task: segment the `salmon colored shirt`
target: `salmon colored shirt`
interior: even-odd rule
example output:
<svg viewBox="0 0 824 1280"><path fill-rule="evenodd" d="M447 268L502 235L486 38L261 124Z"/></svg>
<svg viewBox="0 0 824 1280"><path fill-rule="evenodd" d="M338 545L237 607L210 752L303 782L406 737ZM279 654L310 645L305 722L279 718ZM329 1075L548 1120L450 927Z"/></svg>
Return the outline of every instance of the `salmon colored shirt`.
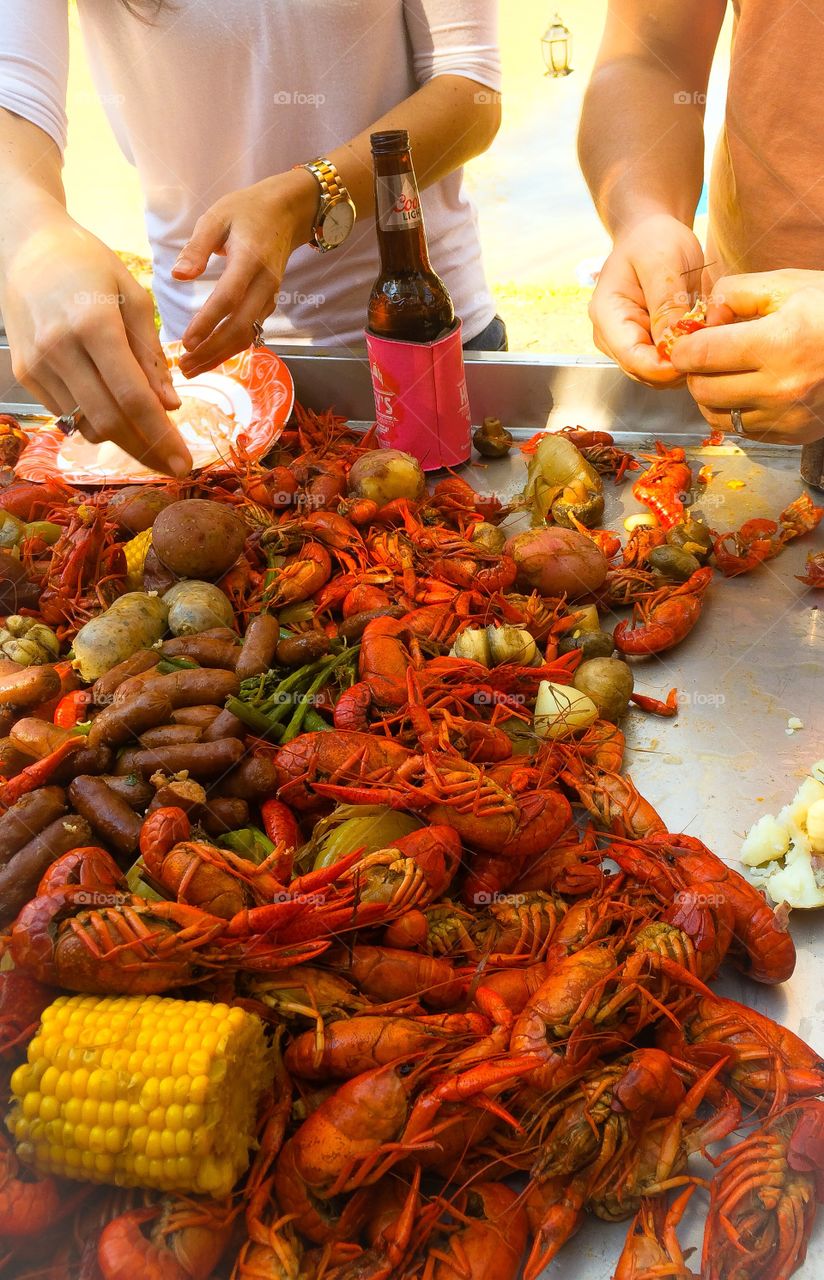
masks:
<svg viewBox="0 0 824 1280"><path fill-rule="evenodd" d="M710 242L707 254L708 270L714 280L726 272L755 272L790 267L824 270L824 136L822 74L824 55L824 5L818 0L733 0L735 23L725 122L714 158L710 195Z"/></svg>

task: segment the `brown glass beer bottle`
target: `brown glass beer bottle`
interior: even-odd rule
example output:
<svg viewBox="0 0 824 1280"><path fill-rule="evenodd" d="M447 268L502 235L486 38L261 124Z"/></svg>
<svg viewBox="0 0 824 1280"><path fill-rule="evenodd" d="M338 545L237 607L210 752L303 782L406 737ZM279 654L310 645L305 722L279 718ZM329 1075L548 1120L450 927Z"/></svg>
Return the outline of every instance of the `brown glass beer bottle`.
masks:
<svg viewBox="0 0 824 1280"><path fill-rule="evenodd" d="M406 129L372 133L371 144L374 163L377 233L382 267L369 298L367 328L378 337L422 343L434 342L455 326L454 307L446 286L431 266L417 183L411 157L409 135Z"/></svg>

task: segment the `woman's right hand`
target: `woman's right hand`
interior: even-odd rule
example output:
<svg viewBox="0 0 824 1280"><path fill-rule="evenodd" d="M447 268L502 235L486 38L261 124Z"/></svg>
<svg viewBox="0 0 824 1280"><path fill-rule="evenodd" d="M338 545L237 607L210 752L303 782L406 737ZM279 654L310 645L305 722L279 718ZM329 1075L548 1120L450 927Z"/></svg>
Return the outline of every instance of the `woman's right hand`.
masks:
<svg viewBox="0 0 824 1280"><path fill-rule="evenodd" d="M632 377L653 386L675 385L683 378L669 361L659 357L656 346L666 328L680 318L690 307L696 292L700 291L704 259L700 242L687 226L669 214L655 214L643 219L618 238L601 272L589 308L595 342L599 349L614 360Z"/></svg>
<svg viewBox="0 0 824 1280"><path fill-rule="evenodd" d="M78 406L84 418L79 428L90 442L112 441L149 467L179 477L191 470L191 456L166 411L180 405L156 331L151 298L132 276L119 258L92 234L78 225L58 202L48 197L36 201L29 217L13 219L14 230L3 237L0 300L16 378L55 414L69 413Z"/></svg>

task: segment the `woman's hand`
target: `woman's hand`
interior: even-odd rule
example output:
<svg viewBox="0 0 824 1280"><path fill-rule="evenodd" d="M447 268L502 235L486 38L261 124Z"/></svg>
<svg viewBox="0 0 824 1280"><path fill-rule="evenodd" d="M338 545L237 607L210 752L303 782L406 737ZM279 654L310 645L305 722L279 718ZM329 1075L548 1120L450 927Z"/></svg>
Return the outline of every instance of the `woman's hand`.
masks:
<svg viewBox="0 0 824 1280"><path fill-rule="evenodd" d="M706 420L717 429L730 430L730 409L740 409L744 434L750 438L778 443L805 444L824 437L824 271L780 270L772 272L724 277L715 285L706 329L680 338L673 348L672 363L687 379L688 387Z"/></svg>
<svg viewBox="0 0 824 1280"><path fill-rule="evenodd" d="M282 278L291 253L310 239L321 195L315 178L303 168L281 174L220 198L197 222L192 236L180 254L171 274L177 279L190 280L202 274L212 253L226 255L226 267L212 292L181 338L187 350L179 365L187 378L212 367L249 346L254 337L254 321L263 322L276 306Z"/></svg>
<svg viewBox="0 0 824 1280"><path fill-rule="evenodd" d="M15 377L55 414L67 414L78 406L83 416L80 431L92 442L111 440L151 468L183 477L192 468L188 449L165 411L180 405L155 328L152 300L111 250L71 219L59 202L46 195L34 200L24 217L16 210L13 233L3 235L0 298Z"/></svg>
<svg viewBox="0 0 824 1280"><path fill-rule="evenodd" d="M655 345L667 327L681 317L692 305L692 294L700 288L704 261L702 247L692 231L676 218L663 214L656 214L640 221L618 239L600 274L589 308L596 345L634 378L654 386L673 385L682 379L671 363L658 355Z"/></svg>

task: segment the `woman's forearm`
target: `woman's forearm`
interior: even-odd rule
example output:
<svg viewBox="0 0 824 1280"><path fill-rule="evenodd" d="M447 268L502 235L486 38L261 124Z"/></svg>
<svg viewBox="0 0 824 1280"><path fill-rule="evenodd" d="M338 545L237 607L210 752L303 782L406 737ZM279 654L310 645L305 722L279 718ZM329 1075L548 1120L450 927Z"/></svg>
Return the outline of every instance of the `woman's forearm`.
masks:
<svg viewBox="0 0 824 1280"><path fill-rule="evenodd" d="M36 125L0 107L0 197L3 213L0 223L0 260L19 240L20 234L31 229L33 217L38 209L65 208L65 197L61 175L62 164L59 149L51 138Z"/></svg>
<svg viewBox="0 0 824 1280"><path fill-rule="evenodd" d="M336 166L355 203L359 217L374 214L374 193L370 133L393 129L407 129L410 133L417 179L421 188L433 184L488 148L497 133L501 118L500 95L463 76L443 75L431 79L412 95L398 104L356 137L332 151L328 157Z"/></svg>

